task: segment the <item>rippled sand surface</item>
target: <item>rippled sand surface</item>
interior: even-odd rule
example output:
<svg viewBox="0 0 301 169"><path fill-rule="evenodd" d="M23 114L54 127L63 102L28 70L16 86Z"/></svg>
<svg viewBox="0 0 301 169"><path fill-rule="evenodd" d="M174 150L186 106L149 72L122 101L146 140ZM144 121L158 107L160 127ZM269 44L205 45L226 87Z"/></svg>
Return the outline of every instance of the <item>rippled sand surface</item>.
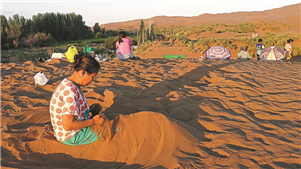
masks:
<svg viewBox="0 0 301 169"><path fill-rule="evenodd" d="M226 61L206 60L202 61L191 59L174 60L158 59L142 59L126 61L114 60L102 63L100 72L90 84L83 89L89 104L99 103L104 107L108 120L104 126L94 126L96 130L105 129L106 134L103 139L89 145L79 146L69 146L61 144L51 138L50 116L48 111L49 101L53 92L62 79L70 75L72 71L71 66L65 60L53 60L47 63L36 63L30 62L1 64L1 166L10 168L160 168L301 168L300 162L301 130L301 63L226 60ZM50 81L44 86L34 85L34 75L39 72L43 72Z"/></svg>

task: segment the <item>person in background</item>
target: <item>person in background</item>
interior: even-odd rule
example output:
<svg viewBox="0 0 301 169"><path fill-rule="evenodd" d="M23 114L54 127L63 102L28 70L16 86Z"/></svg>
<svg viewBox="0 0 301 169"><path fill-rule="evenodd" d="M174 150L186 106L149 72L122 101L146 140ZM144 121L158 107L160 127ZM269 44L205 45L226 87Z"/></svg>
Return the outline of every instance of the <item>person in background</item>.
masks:
<svg viewBox="0 0 301 169"><path fill-rule="evenodd" d="M53 93L50 102L50 107L49 107L51 122L54 131L54 135L58 141L64 144L71 145L82 145L91 143L100 139L100 136L96 134L96 132L91 131L91 126L98 124L102 124L105 118L103 114L99 114L101 108L100 104L94 104L89 107L86 99L81 89L82 86L87 86L94 78L98 74L100 66L96 60L90 56L79 55L77 54L74 58L75 61L74 66L74 71L72 75L62 80L61 82ZM92 118L89 114L97 114Z"/></svg>
<svg viewBox="0 0 301 169"><path fill-rule="evenodd" d="M259 56L261 55L261 51L264 49L264 45L262 43L262 39L259 39L257 44L256 45L257 54L256 52L257 56L257 60L260 60Z"/></svg>
<svg viewBox="0 0 301 169"><path fill-rule="evenodd" d="M119 39L116 43L115 46L116 44L116 54L119 60L120 59L127 59L134 58L133 55L132 51L131 50L130 39L127 38L126 33L125 31L121 31L120 33L119 31Z"/></svg>
<svg viewBox="0 0 301 169"><path fill-rule="evenodd" d="M241 46L240 49L240 51L237 55L237 59L242 60L250 60L252 58L248 52L247 51L248 47L246 46Z"/></svg>
<svg viewBox="0 0 301 169"><path fill-rule="evenodd" d="M284 48L285 48L285 51L286 55L285 53L287 61L289 61L291 59L293 50L292 49L292 44L294 40L293 39L289 39L288 38L287 43Z"/></svg>

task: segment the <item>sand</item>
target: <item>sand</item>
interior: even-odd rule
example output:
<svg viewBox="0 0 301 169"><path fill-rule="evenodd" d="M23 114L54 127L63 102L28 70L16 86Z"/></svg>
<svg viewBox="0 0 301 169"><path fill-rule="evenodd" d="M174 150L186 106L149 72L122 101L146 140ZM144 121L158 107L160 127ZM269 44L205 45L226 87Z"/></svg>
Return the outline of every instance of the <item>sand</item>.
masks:
<svg viewBox="0 0 301 169"><path fill-rule="evenodd" d="M300 117L301 85L301 62L248 61L228 60L205 60L201 61L192 58L180 59L170 59L154 58L127 61L113 60L101 63L101 69L95 80L83 89L89 104L99 103L104 107L108 120L105 125L106 131L103 139L88 145L76 146L64 145L52 139L50 129L49 102L52 93L61 80L71 74L71 67L67 61L55 59L47 63L37 63L29 61L22 63L1 63L1 167L7 168L183 168L300 168L301 121ZM50 81L44 86L34 85L34 75L39 72L43 72ZM109 136L112 129L116 132Z"/></svg>
<svg viewBox="0 0 301 169"><path fill-rule="evenodd" d="M206 57L206 51L203 47L202 45L195 45L195 49L201 49L196 52L191 51L188 47L184 46L180 46L183 44L180 41L176 40L173 45L167 46L161 46L159 42L152 42L152 45L148 47L149 48L144 51L142 51L136 54L134 51L135 56L137 56L143 59L153 59L163 57L163 55L184 55L187 57L185 58L197 59L201 56ZM239 48L235 49L229 49L229 47L225 47L230 50L231 55L230 59L237 59L237 55L239 51L240 46L245 46L245 44L240 42L234 42L234 44ZM301 47L301 39L298 39L294 40L293 45L295 47ZM256 53L250 50L246 51L252 56L252 60L256 60L257 58ZM297 55L293 55L292 60L300 60L301 57ZM212 43L211 45L210 43L210 47L215 46L222 46L221 44L217 43ZM210 33L210 37L214 37L214 33ZM253 48L255 47L250 46L249 47L249 48ZM278 47L284 48L284 46L280 46Z"/></svg>

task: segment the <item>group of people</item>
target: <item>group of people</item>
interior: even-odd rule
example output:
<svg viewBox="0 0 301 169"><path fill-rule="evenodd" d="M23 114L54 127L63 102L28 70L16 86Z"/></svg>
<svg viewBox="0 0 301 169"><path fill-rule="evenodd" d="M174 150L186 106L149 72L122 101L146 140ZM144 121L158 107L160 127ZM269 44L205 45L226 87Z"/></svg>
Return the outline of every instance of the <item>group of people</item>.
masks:
<svg viewBox="0 0 301 169"><path fill-rule="evenodd" d="M101 105L99 104L88 105L87 101L81 89L81 87L89 84L97 75L99 71L100 65L92 56L88 55L76 54L74 57L74 72L68 77L62 80L53 93L50 101L50 105L49 109L51 121L56 139L64 144L71 145L82 145L91 143L101 139L101 136L91 130L91 126L98 124L103 124L105 120L105 115L101 111ZM120 59L129 59L134 58L130 45L130 41L126 36L126 32L121 31L119 35L120 39L116 42L117 56ZM248 60L252 58L248 52L246 46L242 46L238 55L238 59L244 59ZM262 43L262 39L259 39L256 46L257 52L257 59L259 59L260 54L264 47ZM285 47L286 52L291 56L292 52L292 48L291 44L295 40L289 39Z"/></svg>
<svg viewBox="0 0 301 169"><path fill-rule="evenodd" d="M247 46L242 46L240 47L240 51L237 55L237 59L242 60L250 60L252 59L251 55L247 52L248 48ZM293 50L292 49L292 44L294 40L293 39L289 39L288 38L287 43L284 48L285 50L286 60L289 61L291 59ZM262 39L259 39L257 45L256 43L256 47L257 53L256 51L257 59L258 60L260 60L260 56L263 49L264 49L264 45L262 43Z"/></svg>

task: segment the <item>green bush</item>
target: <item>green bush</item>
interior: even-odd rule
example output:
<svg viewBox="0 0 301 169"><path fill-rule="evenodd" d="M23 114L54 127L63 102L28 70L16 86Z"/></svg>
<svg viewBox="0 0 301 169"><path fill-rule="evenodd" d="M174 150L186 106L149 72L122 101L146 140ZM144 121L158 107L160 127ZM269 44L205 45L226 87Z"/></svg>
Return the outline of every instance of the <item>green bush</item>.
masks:
<svg viewBox="0 0 301 169"><path fill-rule="evenodd" d="M95 38L100 39L98 38L103 38L104 36L102 32L98 32L95 34Z"/></svg>
<svg viewBox="0 0 301 169"><path fill-rule="evenodd" d="M297 47L293 47L293 51L292 55L295 56L300 56L301 54L301 48Z"/></svg>
<svg viewBox="0 0 301 169"><path fill-rule="evenodd" d="M116 44L116 42L113 37L110 37L105 39L105 43L104 43L107 49L112 50L116 50L115 42Z"/></svg>

